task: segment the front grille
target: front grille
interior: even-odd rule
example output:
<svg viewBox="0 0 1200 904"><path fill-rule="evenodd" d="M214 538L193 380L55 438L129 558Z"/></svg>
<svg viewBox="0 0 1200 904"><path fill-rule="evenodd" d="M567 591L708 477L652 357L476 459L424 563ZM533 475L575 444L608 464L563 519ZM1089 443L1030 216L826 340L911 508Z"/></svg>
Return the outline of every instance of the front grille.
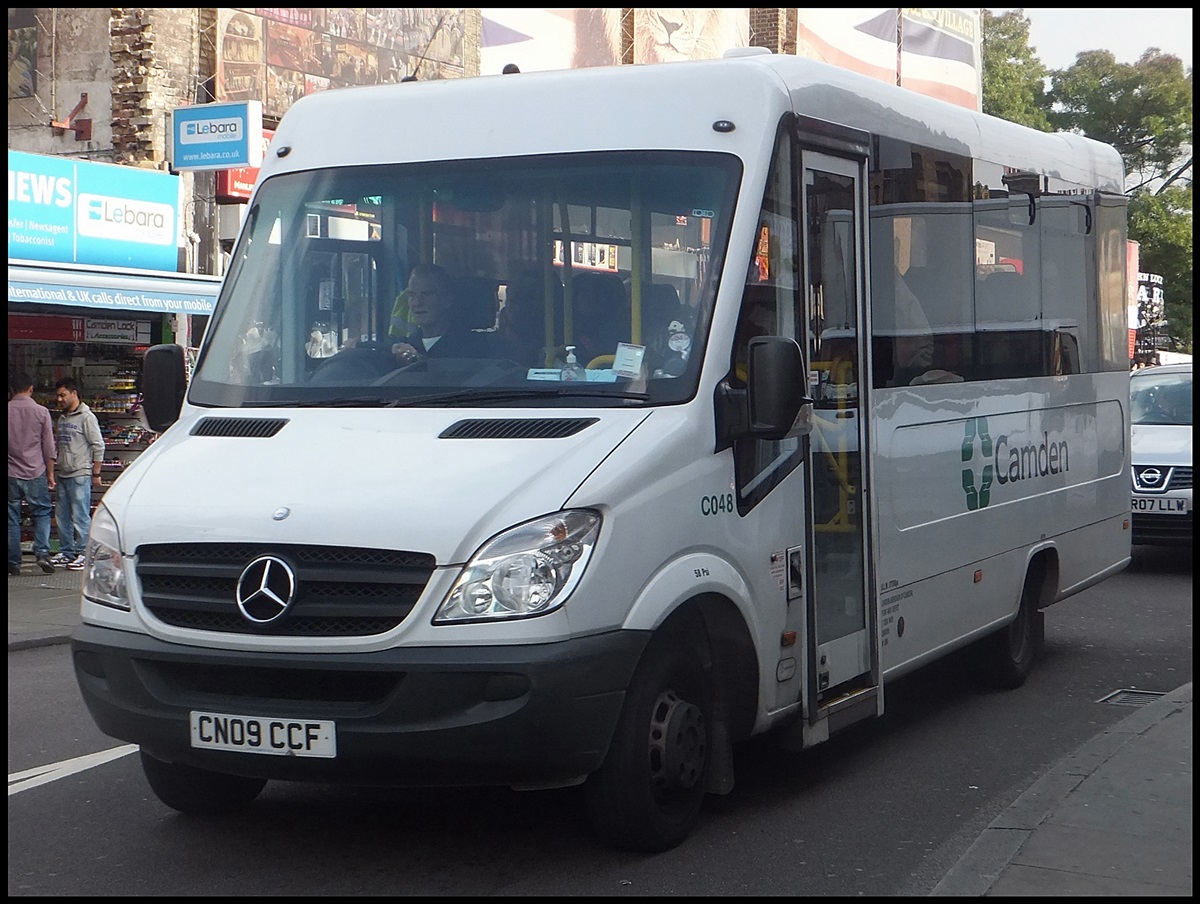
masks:
<svg viewBox="0 0 1200 904"><path fill-rule="evenodd" d="M1191 546L1193 537L1193 517L1191 511L1185 515L1168 515L1136 512L1132 512L1132 540L1133 544Z"/></svg>
<svg viewBox="0 0 1200 904"><path fill-rule="evenodd" d="M140 660L138 666L142 673L163 684L174 698L197 704L215 705L232 698L255 699L260 701L363 705L378 704L391 695L404 675L388 671L312 670L291 667L279 668L172 661Z"/></svg>
<svg viewBox="0 0 1200 904"><path fill-rule="evenodd" d="M369 636L391 630L402 622L418 600L437 562L427 553L319 546L224 543L220 544L150 544L137 548L137 571L144 605L161 621L180 628L242 634L305 637ZM294 602L282 617L261 626L245 618L236 605L237 581L248 564L266 553L276 556L291 566L296 578Z"/></svg>

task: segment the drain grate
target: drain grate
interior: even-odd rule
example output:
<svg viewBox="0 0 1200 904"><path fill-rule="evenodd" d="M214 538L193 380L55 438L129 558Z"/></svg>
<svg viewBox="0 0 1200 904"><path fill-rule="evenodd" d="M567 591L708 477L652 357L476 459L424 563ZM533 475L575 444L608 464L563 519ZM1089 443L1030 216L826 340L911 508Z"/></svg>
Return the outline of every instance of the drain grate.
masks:
<svg viewBox="0 0 1200 904"><path fill-rule="evenodd" d="M1164 696L1166 692L1160 692L1131 689L1118 689L1095 702L1135 706L1147 704Z"/></svg>

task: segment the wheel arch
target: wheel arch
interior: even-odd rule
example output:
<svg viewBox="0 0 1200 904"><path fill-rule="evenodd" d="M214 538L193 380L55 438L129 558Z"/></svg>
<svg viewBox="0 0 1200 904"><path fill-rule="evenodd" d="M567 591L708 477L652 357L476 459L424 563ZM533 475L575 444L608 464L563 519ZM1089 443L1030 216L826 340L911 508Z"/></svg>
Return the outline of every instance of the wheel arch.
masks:
<svg viewBox="0 0 1200 904"><path fill-rule="evenodd" d="M714 708L714 719L726 725L731 743L749 738L755 722L758 701L759 671L758 659L750 630L741 612L732 600L720 593L706 592L687 600L674 609L655 633L656 637L680 633L687 642L695 643L697 652L709 676ZM653 655L653 641L642 655Z"/></svg>
<svg viewBox="0 0 1200 904"><path fill-rule="evenodd" d="M1038 611L1044 610L1057 600L1060 580L1060 565L1058 548L1048 544L1032 550L1026 566L1025 579L1020 587L1023 595L1026 585L1032 582ZM1020 595L1016 604L1020 605Z"/></svg>

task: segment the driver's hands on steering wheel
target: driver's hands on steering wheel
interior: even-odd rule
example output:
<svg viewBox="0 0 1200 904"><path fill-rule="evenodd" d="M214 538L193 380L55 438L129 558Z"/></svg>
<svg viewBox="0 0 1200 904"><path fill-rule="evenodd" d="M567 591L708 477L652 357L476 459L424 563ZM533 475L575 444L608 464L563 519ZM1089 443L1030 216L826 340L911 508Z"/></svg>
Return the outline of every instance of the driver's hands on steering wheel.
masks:
<svg viewBox="0 0 1200 904"><path fill-rule="evenodd" d="M396 361L401 365L413 363L419 359L420 355L416 348L412 344L405 342L401 342L392 344L391 352Z"/></svg>

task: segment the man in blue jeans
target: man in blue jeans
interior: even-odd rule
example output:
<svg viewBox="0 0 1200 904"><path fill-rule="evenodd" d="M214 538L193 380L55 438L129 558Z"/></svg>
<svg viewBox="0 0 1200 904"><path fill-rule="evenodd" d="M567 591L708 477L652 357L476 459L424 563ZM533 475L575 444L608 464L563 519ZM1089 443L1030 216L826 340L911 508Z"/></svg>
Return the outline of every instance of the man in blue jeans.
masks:
<svg viewBox="0 0 1200 904"><path fill-rule="evenodd" d="M55 569L49 558L49 547L51 511L50 492L54 489L56 452L52 421L48 409L32 398L33 380L27 373L17 373L10 380L11 397L8 406L8 564L10 576L19 576L21 572L21 505L24 500L29 506L34 527L33 550L37 564L44 573L53 573Z"/></svg>
<svg viewBox="0 0 1200 904"><path fill-rule="evenodd" d="M56 396L61 412L56 424L57 460L55 465L56 499L55 514L60 542L60 553L50 560L53 565L61 565L73 570L83 570L87 537L90 526L92 487L100 485L105 445L98 420L87 404L81 401L78 382L69 376L56 382Z"/></svg>

